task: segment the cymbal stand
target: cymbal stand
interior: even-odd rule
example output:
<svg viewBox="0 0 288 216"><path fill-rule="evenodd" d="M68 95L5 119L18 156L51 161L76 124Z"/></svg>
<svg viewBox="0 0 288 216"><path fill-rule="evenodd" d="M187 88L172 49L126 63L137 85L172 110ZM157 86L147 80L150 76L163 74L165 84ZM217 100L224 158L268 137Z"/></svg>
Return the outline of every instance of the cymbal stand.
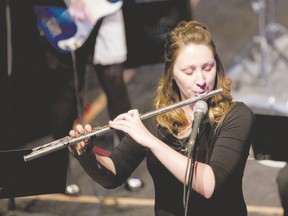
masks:
<svg viewBox="0 0 288 216"><path fill-rule="evenodd" d="M251 84L255 85L255 81L259 86L265 86L269 92L270 95L268 100L269 104L275 104L275 97L273 93L272 70L275 70L276 65L281 58L288 65L288 59L279 48L275 45L275 39L281 34L288 33L287 29L283 26L275 22L276 12L276 0L256 0L251 3L252 8L254 12L258 14L258 35L254 36L252 43L249 43L249 48L246 47L241 53L240 57L235 58L235 62L234 65L239 64L241 68L238 67L236 74L237 76L235 80L238 84L237 88L241 86L239 77L243 76L243 71L250 72L249 75L252 75L248 78L254 83ZM255 77L255 71L251 71L251 68L248 63L246 59L249 55L250 53L252 58L255 62L260 62L258 66L258 71ZM255 54L255 47L257 52Z"/></svg>
<svg viewBox="0 0 288 216"><path fill-rule="evenodd" d="M268 0L268 22L266 26L267 36L268 43L274 51L277 51L273 54L277 54L274 58L274 66L277 64L280 59L284 60L284 61L288 67L288 60L287 56L284 55L283 51L280 50L275 44L275 39L279 36L288 33L288 29L284 26L278 23L276 23L276 0Z"/></svg>

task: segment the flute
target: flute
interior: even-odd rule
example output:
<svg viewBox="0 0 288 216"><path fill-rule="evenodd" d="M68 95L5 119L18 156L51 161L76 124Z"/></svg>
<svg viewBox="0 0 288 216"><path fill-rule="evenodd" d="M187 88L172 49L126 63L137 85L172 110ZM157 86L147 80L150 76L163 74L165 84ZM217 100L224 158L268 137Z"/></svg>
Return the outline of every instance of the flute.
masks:
<svg viewBox="0 0 288 216"><path fill-rule="evenodd" d="M31 153L23 156L25 162L29 161L34 159L45 155L59 150L74 144L85 140L89 140L95 137L97 137L105 134L111 131L112 130L107 124L106 126L100 127L94 127L91 132L74 137L67 136L63 138L59 139L38 147L34 148L33 148ZM184 100L179 102L159 109L140 115L140 119L143 120L165 113L174 109L176 109L190 104L198 101L207 99L223 92L223 90L222 89L218 89L210 92L199 95L196 97L189 99Z"/></svg>

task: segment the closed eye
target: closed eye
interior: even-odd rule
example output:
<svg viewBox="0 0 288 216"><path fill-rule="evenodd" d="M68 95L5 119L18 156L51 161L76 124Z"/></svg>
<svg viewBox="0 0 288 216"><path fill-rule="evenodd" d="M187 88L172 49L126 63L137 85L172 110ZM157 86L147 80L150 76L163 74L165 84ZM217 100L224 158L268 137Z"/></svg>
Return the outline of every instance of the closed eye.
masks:
<svg viewBox="0 0 288 216"><path fill-rule="evenodd" d="M193 65L189 65L191 66L184 67L182 71L186 74L192 74L196 69L197 68Z"/></svg>
<svg viewBox="0 0 288 216"><path fill-rule="evenodd" d="M191 68L187 68L182 71L186 74L192 74L194 71L195 70Z"/></svg>
<svg viewBox="0 0 288 216"><path fill-rule="evenodd" d="M213 68L215 64L213 63L211 64L205 64L203 68L203 70L208 71L209 71Z"/></svg>

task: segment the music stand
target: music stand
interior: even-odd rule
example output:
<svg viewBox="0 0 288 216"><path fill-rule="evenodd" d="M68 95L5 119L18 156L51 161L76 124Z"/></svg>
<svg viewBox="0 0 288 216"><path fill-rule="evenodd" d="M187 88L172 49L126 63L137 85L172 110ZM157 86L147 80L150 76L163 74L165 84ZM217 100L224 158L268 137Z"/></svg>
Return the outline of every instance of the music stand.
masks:
<svg viewBox="0 0 288 216"><path fill-rule="evenodd" d="M287 153L288 149L287 141L288 123L288 116L267 115L261 114L256 114L256 122L255 126L253 139L252 143L252 147L254 154L255 160L265 160L284 161L288 162L288 157Z"/></svg>
<svg viewBox="0 0 288 216"><path fill-rule="evenodd" d="M28 196L45 194L60 193L65 193L66 181L67 162L67 158L68 154L66 149L52 153L25 163L23 156L32 152L31 150L27 150L18 150L0 151L0 199L6 198Z"/></svg>

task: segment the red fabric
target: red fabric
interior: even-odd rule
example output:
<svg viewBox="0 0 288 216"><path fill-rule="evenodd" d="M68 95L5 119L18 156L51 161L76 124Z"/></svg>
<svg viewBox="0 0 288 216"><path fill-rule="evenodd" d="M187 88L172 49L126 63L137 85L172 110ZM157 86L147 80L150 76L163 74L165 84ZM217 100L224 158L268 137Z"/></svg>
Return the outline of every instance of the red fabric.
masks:
<svg viewBox="0 0 288 216"><path fill-rule="evenodd" d="M100 155L104 156L108 156L112 153L108 151L101 148L97 146L94 146L93 148L93 152Z"/></svg>

